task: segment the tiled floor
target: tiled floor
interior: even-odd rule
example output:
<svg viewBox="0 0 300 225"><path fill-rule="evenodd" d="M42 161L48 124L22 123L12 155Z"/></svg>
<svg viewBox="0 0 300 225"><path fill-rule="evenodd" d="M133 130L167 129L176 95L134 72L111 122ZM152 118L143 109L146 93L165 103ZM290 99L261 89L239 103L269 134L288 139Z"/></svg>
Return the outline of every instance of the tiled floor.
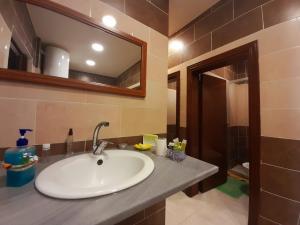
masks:
<svg viewBox="0 0 300 225"><path fill-rule="evenodd" d="M174 195L167 199L166 206L166 225L247 225L248 215L248 203L249 199L248 196L244 195L239 199L235 199L215 189L210 191L203 194L199 194L192 198L187 197L182 191Z"/></svg>

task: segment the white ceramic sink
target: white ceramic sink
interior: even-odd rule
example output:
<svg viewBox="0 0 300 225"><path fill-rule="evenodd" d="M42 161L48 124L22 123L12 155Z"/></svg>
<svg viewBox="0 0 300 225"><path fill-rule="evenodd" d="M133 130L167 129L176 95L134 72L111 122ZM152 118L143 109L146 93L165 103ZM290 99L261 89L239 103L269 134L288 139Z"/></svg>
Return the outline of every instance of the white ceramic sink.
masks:
<svg viewBox="0 0 300 225"><path fill-rule="evenodd" d="M75 199L86 198L104 195L116 192L130 187L144 180L151 174L154 169L154 164L151 158L141 153L132 151L122 150L106 150L102 156L95 156L92 154L83 154L64 159L51 165L42 171L35 180L35 187L42 193L52 197L66 199ZM103 160L102 165L98 165L98 160Z"/></svg>

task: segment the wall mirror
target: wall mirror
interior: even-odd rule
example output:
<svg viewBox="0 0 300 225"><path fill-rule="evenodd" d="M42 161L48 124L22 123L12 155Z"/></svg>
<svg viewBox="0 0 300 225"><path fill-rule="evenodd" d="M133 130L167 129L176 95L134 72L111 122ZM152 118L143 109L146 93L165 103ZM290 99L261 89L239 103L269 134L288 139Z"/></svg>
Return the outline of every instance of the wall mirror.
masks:
<svg viewBox="0 0 300 225"><path fill-rule="evenodd" d="M0 2L0 79L4 79L44 84L110 93L141 97L145 97L146 77L146 64L147 44L141 40L112 28L108 29L103 26L101 21L97 21L89 17L50 1L26 0L6 0Z"/></svg>

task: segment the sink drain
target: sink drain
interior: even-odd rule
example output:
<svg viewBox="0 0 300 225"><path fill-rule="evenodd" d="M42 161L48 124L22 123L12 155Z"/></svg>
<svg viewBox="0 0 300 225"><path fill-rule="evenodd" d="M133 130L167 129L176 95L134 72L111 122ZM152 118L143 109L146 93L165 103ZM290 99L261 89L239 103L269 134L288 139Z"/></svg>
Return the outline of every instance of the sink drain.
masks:
<svg viewBox="0 0 300 225"><path fill-rule="evenodd" d="M103 164L103 160L101 159L100 158L97 162L98 165L102 165Z"/></svg>

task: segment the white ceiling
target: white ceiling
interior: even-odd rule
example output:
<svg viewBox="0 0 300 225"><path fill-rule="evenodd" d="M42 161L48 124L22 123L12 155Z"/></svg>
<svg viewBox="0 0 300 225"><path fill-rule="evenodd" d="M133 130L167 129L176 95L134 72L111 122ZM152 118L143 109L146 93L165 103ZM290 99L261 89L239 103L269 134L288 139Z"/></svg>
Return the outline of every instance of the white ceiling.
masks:
<svg viewBox="0 0 300 225"><path fill-rule="evenodd" d="M198 16L204 12L219 1L220 0L169 0L169 35L172 35L190 22Z"/></svg>
<svg viewBox="0 0 300 225"><path fill-rule="evenodd" d="M36 33L41 39L43 43L51 44L64 49L70 53L70 69L113 77L118 77L123 72L136 63L141 59L141 47L92 27L54 12L32 5L27 5L28 10ZM104 47L104 51L100 52L92 51L91 44L95 42L101 43ZM92 67L87 66L84 62L88 59L94 60L96 62L96 66Z"/></svg>

